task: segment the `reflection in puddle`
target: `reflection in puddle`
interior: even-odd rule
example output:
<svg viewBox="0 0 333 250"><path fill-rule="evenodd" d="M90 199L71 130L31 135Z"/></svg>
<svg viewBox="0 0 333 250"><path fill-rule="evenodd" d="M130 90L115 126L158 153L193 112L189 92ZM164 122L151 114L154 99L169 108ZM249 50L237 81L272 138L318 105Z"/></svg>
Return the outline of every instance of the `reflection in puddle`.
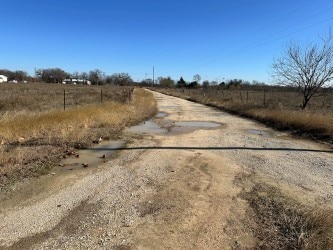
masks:
<svg viewBox="0 0 333 250"><path fill-rule="evenodd" d="M260 135L264 137L273 137L273 133L272 132L261 130L251 129L246 131L251 134Z"/></svg>
<svg viewBox="0 0 333 250"><path fill-rule="evenodd" d="M221 126L221 124L213 122L197 121L186 121L184 122L175 122L175 125L179 126L188 127L205 128L216 128Z"/></svg>
<svg viewBox="0 0 333 250"><path fill-rule="evenodd" d="M143 122L136 126L135 126L125 129L125 132L130 133L135 133L152 134L160 134L167 133L167 130L161 127L152 121L150 119L149 121Z"/></svg>
<svg viewBox="0 0 333 250"><path fill-rule="evenodd" d="M154 117L158 118L162 118L167 116L167 113L163 112L158 112L156 116Z"/></svg>
<svg viewBox="0 0 333 250"><path fill-rule="evenodd" d="M171 127L170 131L172 136L172 134L187 133L192 132L199 129L213 129L221 127L222 125L218 123L213 122L197 121L186 121L184 122L175 122L173 127Z"/></svg>
<svg viewBox="0 0 333 250"><path fill-rule="evenodd" d="M60 165L63 166L63 169L70 170L87 167L95 167L106 161L115 153L114 149L122 148L125 144L125 141L105 141L91 148L77 151L75 155L68 155L67 158L63 159Z"/></svg>

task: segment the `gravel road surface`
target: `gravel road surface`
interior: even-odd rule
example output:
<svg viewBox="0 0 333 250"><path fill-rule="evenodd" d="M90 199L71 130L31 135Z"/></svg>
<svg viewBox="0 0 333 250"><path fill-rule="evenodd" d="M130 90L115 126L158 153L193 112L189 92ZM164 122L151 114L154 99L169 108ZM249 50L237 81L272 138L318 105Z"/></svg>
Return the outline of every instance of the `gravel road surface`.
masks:
<svg viewBox="0 0 333 250"><path fill-rule="evenodd" d="M256 240L248 224L248 204L240 194L248 186L241 186L235 180L241 176L254 176L256 181L270 183L305 204L333 208L333 156L332 149L325 145L292 137L287 134L275 131L255 122L228 114L209 107L154 92L160 113L153 120L125 132L124 139L128 141L126 147L118 149L115 157L97 167L78 168L71 170L57 167L52 174L19 186L11 196L1 201L0 214L0 249L137 249L217 249L251 247L255 246Z"/></svg>

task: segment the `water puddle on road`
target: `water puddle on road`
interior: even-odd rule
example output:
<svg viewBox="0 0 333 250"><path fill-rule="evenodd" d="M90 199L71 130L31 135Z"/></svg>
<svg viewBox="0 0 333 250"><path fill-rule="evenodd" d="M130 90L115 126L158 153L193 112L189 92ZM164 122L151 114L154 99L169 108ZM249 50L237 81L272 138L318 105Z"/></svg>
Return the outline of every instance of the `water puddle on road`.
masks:
<svg viewBox="0 0 333 250"><path fill-rule="evenodd" d="M93 147L87 149L81 150L74 152L65 152L64 155L65 158L61 161L60 166L65 170L69 170L80 169L89 167L95 167L107 161L114 155L116 151L115 149L119 149L125 145L125 141L104 141L99 144Z"/></svg>
<svg viewBox="0 0 333 250"><path fill-rule="evenodd" d="M64 159L60 162L60 166L65 170L69 170L80 169L89 167L95 167L109 160L117 150L116 149L122 148L126 142L121 140L119 141L103 141L95 146L90 148L73 152L64 152ZM161 127L151 120L149 120L136 125L131 127L124 130L125 133L152 134L165 134L169 131L166 129ZM155 117L160 119L168 115L164 112L159 112Z"/></svg>
<svg viewBox="0 0 333 250"><path fill-rule="evenodd" d="M273 137L273 133L268 131L263 130L251 129L246 131L248 132L247 133L258 135L269 138Z"/></svg>
<svg viewBox="0 0 333 250"><path fill-rule="evenodd" d="M187 127L204 128L217 128L221 126L221 124L213 122L199 121L185 121L183 122L175 122L175 125L178 126Z"/></svg>
<svg viewBox="0 0 333 250"><path fill-rule="evenodd" d="M143 122L136 126L130 127L131 128L126 128L124 132L130 133L155 134L165 134L168 132L167 129L161 127L151 120L150 120Z"/></svg>
<svg viewBox="0 0 333 250"><path fill-rule="evenodd" d="M95 146L87 149L75 151L75 152L70 151L64 152L64 159L60 163L61 169L66 170L70 170L81 169L89 167L95 167L111 159L118 149L123 147L126 142L121 140L119 141L103 141ZM152 120L148 120L139 124L140 125L133 126L124 130L125 133L144 134L162 134L173 135L181 133L186 133L194 131L198 129L213 129L221 127L222 125L218 123L213 122L199 121L188 121L176 122L169 120L165 120L166 127L162 127L157 124ZM159 112L156 116L156 118L162 118L168 115L164 112Z"/></svg>
<svg viewBox="0 0 333 250"><path fill-rule="evenodd" d="M154 117L158 118L162 118L167 116L167 113L163 112L158 112L156 116Z"/></svg>
<svg viewBox="0 0 333 250"><path fill-rule="evenodd" d="M171 135L173 134L186 133L192 132L199 129L206 129L206 130L219 128L220 126L221 128L222 124L214 122L198 121L185 121L181 122L174 122L174 127L173 125L170 129Z"/></svg>

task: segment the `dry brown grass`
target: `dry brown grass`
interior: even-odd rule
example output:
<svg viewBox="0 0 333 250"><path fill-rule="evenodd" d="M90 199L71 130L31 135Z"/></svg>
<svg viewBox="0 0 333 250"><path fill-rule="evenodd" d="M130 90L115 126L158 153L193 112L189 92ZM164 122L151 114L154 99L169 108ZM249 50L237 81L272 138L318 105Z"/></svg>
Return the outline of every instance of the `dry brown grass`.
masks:
<svg viewBox="0 0 333 250"><path fill-rule="evenodd" d="M66 108L70 108L87 104L101 103L101 91L104 102L112 101L121 102L125 101L123 93L124 87L119 87L107 85L99 86L73 85L52 84L42 83L17 84L7 83L2 83L0 86L0 116L8 112L16 112L15 113L23 111L39 112L63 109L64 90L66 94Z"/></svg>
<svg viewBox="0 0 333 250"><path fill-rule="evenodd" d="M296 111L286 110L285 111L270 109L253 109L246 112L255 118L263 120L273 124L277 127L283 129L291 129L304 131L312 133L325 134L329 134L333 135L333 126L332 128L333 120L333 116L326 115L319 113L312 113L300 111Z"/></svg>
<svg viewBox="0 0 333 250"><path fill-rule="evenodd" d="M54 137L60 135L62 139L70 138L73 139L74 133L79 140L80 131L92 128L107 126L121 127L125 120L134 116L134 108L130 105L110 102L112 103L98 104L93 104L71 109L67 111L55 110L45 113L26 113L13 116L7 116L3 117L0 123L0 136L6 140L12 141L21 137L26 139L34 137Z"/></svg>
<svg viewBox="0 0 333 250"><path fill-rule="evenodd" d="M243 197L250 203L250 209L249 214L254 213L255 223L253 229L258 240L257 248L264 249L333 249L333 214L331 210L323 210L318 207L314 209L298 203L290 198L283 195L280 191L273 187L262 184L256 184L250 192L244 194Z"/></svg>
<svg viewBox="0 0 333 250"><path fill-rule="evenodd" d="M135 90L130 101L123 97L128 93L128 89L118 88L113 88L113 95L114 97L112 101L100 103L100 98L96 103L73 106L69 109L65 111L61 109L50 108L44 111L34 111L21 107L9 112L4 112L0 120L0 187L5 187L19 179L32 176L38 176L54 166L59 159L62 152L68 148L84 148L91 144L94 139L101 137L105 139L116 138L124 127L134 124L146 119L156 113L156 104L152 94L140 89ZM54 85L51 85L49 90L51 95ZM92 87L87 87L86 90L90 91ZM43 110L47 106L43 104ZM34 99L36 104L37 95Z"/></svg>

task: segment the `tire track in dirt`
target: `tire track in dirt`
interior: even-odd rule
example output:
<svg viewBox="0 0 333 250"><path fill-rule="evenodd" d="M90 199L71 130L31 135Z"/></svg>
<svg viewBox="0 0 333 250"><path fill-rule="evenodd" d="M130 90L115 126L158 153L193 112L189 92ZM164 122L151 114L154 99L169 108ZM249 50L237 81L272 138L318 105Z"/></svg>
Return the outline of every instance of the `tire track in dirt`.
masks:
<svg viewBox="0 0 333 250"><path fill-rule="evenodd" d="M172 249L191 248L201 249L204 248L215 249L236 244L250 246L254 244L250 231L243 227L243 224L239 218L245 217L246 203L237 197L239 189L229 189L233 184L235 169L230 168L218 161L203 157L201 152L193 152L194 156L189 157L173 168L173 173L167 181L159 187L158 191L148 198L143 202L144 214L144 221L138 230L140 233L132 245L144 248L174 248Z"/></svg>

